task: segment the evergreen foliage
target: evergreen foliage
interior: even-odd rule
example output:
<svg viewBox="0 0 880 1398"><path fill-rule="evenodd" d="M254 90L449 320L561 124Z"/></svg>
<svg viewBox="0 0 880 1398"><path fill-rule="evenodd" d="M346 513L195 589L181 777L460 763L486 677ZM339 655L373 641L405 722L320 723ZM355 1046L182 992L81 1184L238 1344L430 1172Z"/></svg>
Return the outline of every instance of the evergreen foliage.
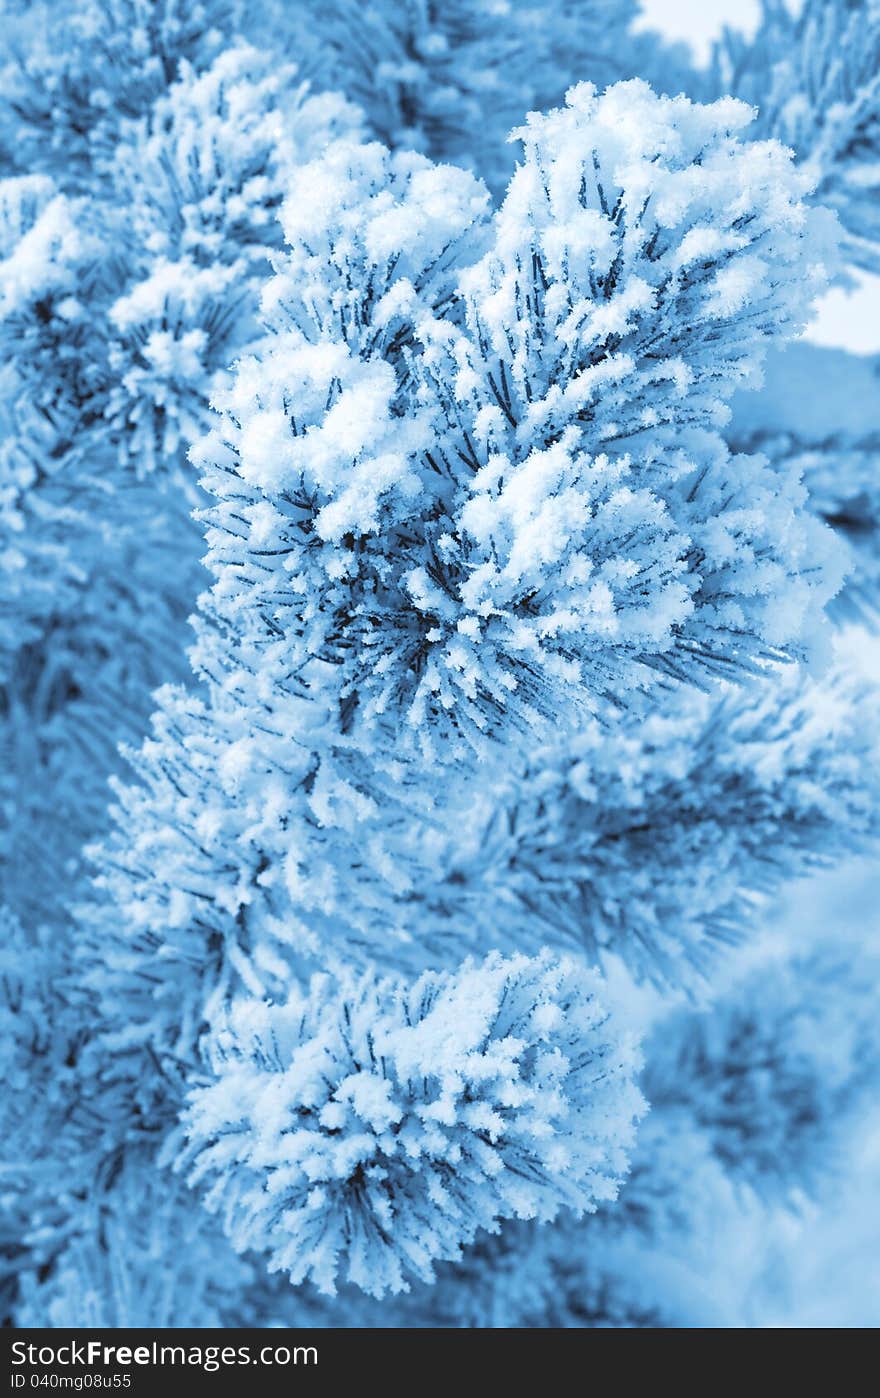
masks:
<svg viewBox="0 0 880 1398"><path fill-rule="evenodd" d="M752 1323L799 1218L845 1194L878 1078L877 961L869 911L781 925L787 886L877 847L880 742L864 622L876 619L877 570L875 367L794 344L842 262L877 268L877 0L766 1L755 38L725 32L707 69L634 26L637 5L503 0L239 5L233 0L65 0L55 5L0 2L0 1067L0 1287L11 1324L31 1326L425 1326L643 1328Z"/></svg>

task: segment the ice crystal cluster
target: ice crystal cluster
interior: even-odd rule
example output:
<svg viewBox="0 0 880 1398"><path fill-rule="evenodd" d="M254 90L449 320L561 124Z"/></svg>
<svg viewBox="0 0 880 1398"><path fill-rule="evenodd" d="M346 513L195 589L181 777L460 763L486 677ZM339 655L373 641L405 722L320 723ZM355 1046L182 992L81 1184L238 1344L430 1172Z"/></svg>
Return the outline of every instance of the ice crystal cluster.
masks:
<svg viewBox="0 0 880 1398"><path fill-rule="evenodd" d="M765 7L753 39L725 31L706 67L637 24L637 4L579 3L178 4L178 0L66 0L0 7L0 521L0 1023L3 1029L1 1292L11 1325L635 1327L764 1324L754 1299L789 1266L795 1231L845 1191L880 1073L871 916L782 917L785 885L875 850L880 827L876 686L864 661L877 608L876 376L873 364L799 340L829 282L877 262L878 9L873 0Z"/></svg>

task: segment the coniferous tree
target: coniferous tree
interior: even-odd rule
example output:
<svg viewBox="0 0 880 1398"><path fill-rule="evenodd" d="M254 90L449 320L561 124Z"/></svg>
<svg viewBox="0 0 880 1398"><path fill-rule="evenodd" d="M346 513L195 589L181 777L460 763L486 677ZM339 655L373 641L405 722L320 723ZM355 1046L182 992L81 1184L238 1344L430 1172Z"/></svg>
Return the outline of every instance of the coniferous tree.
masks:
<svg viewBox="0 0 880 1398"><path fill-rule="evenodd" d="M4 380L4 413L9 429L3 456L3 511L9 534L0 602L6 774L17 813L9 825L11 899L69 901L72 883L60 872L101 825L116 743L139 734L155 685L182 672L186 616L199 588L199 534L189 515L200 496L185 452L206 423L210 395L235 352L254 332L259 287L267 274L286 168L349 123L350 111L341 100L306 97L292 75L252 49L233 45L204 74L188 67L141 121L130 124L105 162L98 194L61 194L49 176L12 176L1 186L5 257L0 266L0 332L12 365ZM57 873L34 880L35 849L46 846L46 821L55 822L60 801L67 814L67 833L57 850ZM39 916L39 902L26 901L28 916Z"/></svg>
<svg viewBox="0 0 880 1398"><path fill-rule="evenodd" d="M639 74L674 95L694 79L686 49L662 43L658 35L637 34L633 28L639 7L635 0L560 0L551 14L531 0L404 0L398 5L360 5L354 0L329 0L316 15L313 7L299 1L267 0L271 26L300 57L305 74L317 89L343 91L362 108L371 133L391 148L414 149L435 159L465 166L477 172L501 198L516 163L508 134L529 112L559 105L568 87L586 79L600 87Z"/></svg>
<svg viewBox="0 0 880 1398"><path fill-rule="evenodd" d="M147 1121L140 1058L149 1046L172 1084L199 1083L183 1123L200 1149L198 1164L240 1247L258 1247L299 1279L328 1252L352 1279L398 1287L408 1279L398 1250L443 1258L473 1230L447 1236L442 1216L407 1234L409 1189L372 1144L387 1230L374 1236L341 1191L347 1177L303 1125L308 1178L328 1180L299 1224L295 1134L272 1137L246 1105L291 1093L280 1121L296 1122L301 1102L341 1132L347 1171L357 1136L347 1095L371 1053L381 1065L363 1085L365 1121L404 1121L392 1059L377 1048L398 990L357 991L359 1030L347 1032L341 1067L308 1027L328 1014L297 1003L241 1036L264 996L283 1001L312 968L359 962L454 968L463 953L501 942L518 951L556 940L622 956L634 971L684 980L714 934L774 878L768 833L786 870L831 853L839 820L874 831L861 763L841 760L815 703L771 674L832 586L814 568L818 549L835 569L831 535L811 520L802 491L762 458L731 458L718 431L725 398L756 375L766 344L794 327L816 284L813 243L824 231L798 201L799 181L779 147L740 143L749 113L734 102L703 109L630 83L599 98L588 87L524 129L525 160L493 218L479 184L462 172L345 141L293 175L284 225L290 247L263 299L270 334L240 365L223 403L227 417L198 450L214 502L206 514L214 585L203 601L193 656L205 695L168 691L138 765L141 783L120 791L118 834L99 857L109 901L90 911L84 978L99 998L101 1030L131 1094L131 1120ZM656 874L621 843L604 875L602 835L576 853L554 884L546 842L530 857L528 803L544 792L551 819L587 825L566 782L565 734L579 758L580 799L619 821L629 789L637 807L656 799L659 824L681 802L683 847L674 856L698 890L717 873L691 935L663 895L669 860L659 851ZM764 670L771 693L736 724L691 690ZM520 845L495 854L479 794L485 777ZM324 1061L321 1104L297 1079L316 1054ZM204 1025L219 1025L231 1000L234 1028L200 1041ZM469 869L454 840L488 862L486 877ZM638 748L656 796L634 786ZM512 768L510 797L499 783L498 762ZM770 766L750 778L765 742ZM706 787L688 784L685 754ZM706 814L696 837L690 806Z"/></svg>
<svg viewBox="0 0 880 1398"><path fill-rule="evenodd" d="M47 81L32 88L61 105L36 110L13 84L0 121L18 155L42 167L39 173L11 174L0 183L0 337L8 363L0 387L4 432L0 476L4 544L0 596L0 904L21 935L20 953L39 959L45 941L53 949L39 988L62 1040L77 1044L80 1007L71 1010L67 991L74 909L88 885L82 846L105 827L109 776L119 768L118 743L140 738L157 684L185 673L186 617L201 587L201 535L190 514L201 497L186 451L207 422L210 397L234 354L255 334L259 289L268 273L287 168L358 122L354 110L341 98L308 95L293 72L242 43L230 41L206 68L193 67L203 53L204 15L183 28L148 4L144 32L119 27L122 17L98 7L55 14L61 28L40 60ZM104 116L65 164L42 134L45 122L60 138L82 104L77 83L92 92L94 59L104 41L108 41ZM64 1098L56 1061L37 1056L33 1065L48 1099ZM13 1213L10 1234L21 1234L22 1218ZM219 30L207 46L220 48Z"/></svg>
<svg viewBox="0 0 880 1398"><path fill-rule="evenodd" d="M738 96L756 107L759 133L775 137L794 150L802 166L813 175L816 201L837 211L844 229L847 258L871 270L880 267L880 204L878 200L878 116L880 112L880 7L875 0L809 0L795 8L780 0L762 0L761 21L753 38L747 40L738 31L727 28L713 50L708 81L713 90Z"/></svg>
<svg viewBox="0 0 880 1398"><path fill-rule="evenodd" d="M690 85L709 93L734 93L755 106L759 131L791 147L814 183L813 199L838 214L844 266L880 271L880 203L878 145L880 126L880 7L875 0L809 0L795 8L780 0L762 0L761 22L751 40L729 28L716 43L707 77ZM734 422L733 442L785 457L804 474L819 513L836 527L852 549L849 584L836 607L839 614L875 623L880 593L877 479L877 389L859 358L798 346L798 352L773 363L773 373L761 398L743 404L742 423Z"/></svg>
<svg viewBox="0 0 880 1398"><path fill-rule="evenodd" d="M56 7L3 5L8 50L0 115L0 332L9 362L0 382L2 785L0 1007L4 1045L2 1282L17 1324L635 1326L755 1323L756 1278L799 1207L831 1198L876 1083L876 954L859 930L772 930L781 884L877 841L877 740L869 692L823 617L864 617L872 608L873 440L844 381L834 424L788 411L804 350L776 351L802 328L836 258L828 204L841 220L845 257L874 265L874 0L805 5L799 19L770 2L753 43L725 35L706 74L631 28L635 6L486 5L180 6L176 0L69 0ZM713 103L656 97L642 81L595 88L634 71ZM207 576L189 656L184 620ZM111 829L104 813L108 775L117 795Z"/></svg>

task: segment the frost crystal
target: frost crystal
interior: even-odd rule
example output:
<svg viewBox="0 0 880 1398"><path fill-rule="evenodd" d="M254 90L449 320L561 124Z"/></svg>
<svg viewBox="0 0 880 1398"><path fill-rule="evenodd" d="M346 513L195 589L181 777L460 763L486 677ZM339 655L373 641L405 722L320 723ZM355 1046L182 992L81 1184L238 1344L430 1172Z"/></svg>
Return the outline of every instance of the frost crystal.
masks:
<svg viewBox="0 0 880 1398"><path fill-rule="evenodd" d="M367 980L353 985L315 984L309 996L295 995L285 1006L239 1004L212 1047L217 1081L194 1092L186 1124L196 1162L193 1178L214 1180L207 1200L225 1213L235 1246L270 1251L272 1267L288 1270L294 1282L309 1276L332 1293L339 1271L371 1294L405 1289L412 1278L430 1279L435 1260L456 1257L478 1228L495 1229L503 1217L552 1219L563 1206L580 1213L615 1197L642 1100L631 1079L638 1060L631 1045L616 1034L596 997L597 979L576 966L544 955L536 959L490 957L481 965L466 964L453 975L426 973L411 988Z"/></svg>

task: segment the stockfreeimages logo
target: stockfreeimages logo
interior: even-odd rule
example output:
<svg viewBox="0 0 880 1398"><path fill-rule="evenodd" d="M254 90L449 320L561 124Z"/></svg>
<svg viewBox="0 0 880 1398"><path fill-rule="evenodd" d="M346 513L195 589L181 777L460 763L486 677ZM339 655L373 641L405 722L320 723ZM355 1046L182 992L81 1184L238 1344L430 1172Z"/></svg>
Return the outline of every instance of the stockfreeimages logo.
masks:
<svg viewBox="0 0 880 1398"><path fill-rule="evenodd" d="M80 1342L72 1341L56 1346L14 1341L11 1346L13 1371L12 1387L24 1387L29 1383L28 1369L70 1367L97 1369L122 1370L123 1374L111 1376L111 1381L87 1386L128 1387L122 1380L129 1376L132 1366L142 1368L170 1366L199 1368L210 1373L225 1367L244 1366L265 1366L318 1365L318 1352L315 1346L266 1345L255 1349L248 1345L230 1346L168 1345L155 1342L135 1346L107 1344L100 1339ZM30 1386L37 1375L30 1374Z"/></svg>

